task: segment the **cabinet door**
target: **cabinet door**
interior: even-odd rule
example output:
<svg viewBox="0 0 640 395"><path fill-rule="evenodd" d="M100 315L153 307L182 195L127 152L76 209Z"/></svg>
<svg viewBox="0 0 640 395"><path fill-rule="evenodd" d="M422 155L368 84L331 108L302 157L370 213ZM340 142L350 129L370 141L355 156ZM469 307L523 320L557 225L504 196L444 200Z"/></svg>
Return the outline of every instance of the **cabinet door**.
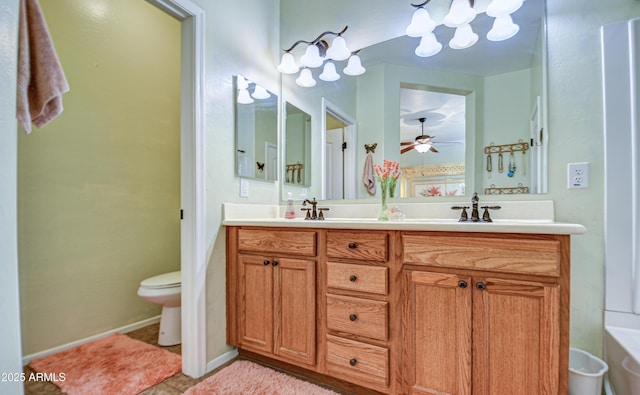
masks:
<svg viewBox="0 0 640 395"><path fill-rule="evenodd" d="M315 272L315 261L307 260L282 258L273 260L278 263L274 268L274 326L275 342L274 353L293 362L299 362L309 365L315 365L316 335L316 295Z"/></svg>
<svg viewBox="0 0 640 395"><path fill-rule="evenodd" d="M404 270L403 335L403 363L406 376L403 393L416 394L443 394L471 395L471 315L472 311L470 286L472 281L469 277L447 274Z"/></svg>
<svg viewBox="0 0 640 395"><path fill-rule="evenodd" d="M239 344L242 348L263 353L272 353L273 347L273 268L271 264L271 260L265 257L244 255L238 256L239 276L238 319Z"/></svg>
<svg viewBox="0 0 640 395"><path fill-rule="evenodd" d="M509 394L558 394L558 384L559 362L558 356L559 342L558 306L559 288L554 285L530 282L474 278L473 297L473 395Z"/></svg>

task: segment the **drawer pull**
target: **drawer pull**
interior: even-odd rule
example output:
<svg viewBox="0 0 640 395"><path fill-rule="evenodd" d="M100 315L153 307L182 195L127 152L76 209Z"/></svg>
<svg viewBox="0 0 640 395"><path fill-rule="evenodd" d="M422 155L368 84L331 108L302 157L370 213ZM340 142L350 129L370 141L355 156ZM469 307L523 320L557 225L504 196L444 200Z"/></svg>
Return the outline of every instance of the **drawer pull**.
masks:
<svg viewBox="0 0 640 395"><path fill-rule="evenodd" d="M482 282L478 282L476 285L476 288L479 290L484 290L486 288L486 284Z"/></svg>
<svg viewBox="0 0 640 395"><path fill-rule="evenodd" d="M358 361L354 358L349 361L349 362L351 366L356 366L357 362Z"/></svg>
<svg viewBox="0 0 640 395"><path fill-rule="evenodd" d="M352 321L356 321L357 319L357 315L355 314L350 314L349 318L351 322Z"/></svg>
<svg viewBox="0 0 640 395"><path fill-rule="evenodd" d="M355 242L351 242L348 244L348 248L351 250L353 250L357 248L357 246Z"/></svg>
<svg viewBox="0 0 640 395"><path fill-rule="evenodd" d="M351 275L350 274L349 279L352 282L356 282L357 278L357 276L355 275Z"/></svg>
<svg viewBox="0 0 640 395"><path fill-rule="evenodd" d="M466 281L462 280L461 279L458 283L459 288L463 288L462 289L466 288L468 284L467 283Z"/></svg>
<svg viewBox="0 0 640 395"><path fill-rule="evenodd" d="M276 266L280 263L278 261L274 260L272 263L273 266Z"/></svg>
<svg viewBox="0 0 640 395"><path fill-rule="evenodd" d="M268 260L264 260L263 263L265 266L269 265L271 262Z"/></svg>

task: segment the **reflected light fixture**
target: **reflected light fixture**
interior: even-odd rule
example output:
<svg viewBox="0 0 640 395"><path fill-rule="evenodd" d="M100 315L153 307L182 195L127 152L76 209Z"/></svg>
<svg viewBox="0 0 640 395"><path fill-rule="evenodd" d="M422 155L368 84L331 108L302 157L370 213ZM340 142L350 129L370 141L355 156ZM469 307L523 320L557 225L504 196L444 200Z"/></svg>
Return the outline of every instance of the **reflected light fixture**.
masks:
<svg viewBox="0 0 640 395"><path fill-rule="evenodd" d="M454 36L449 42L449 47L453 49L463 49L471 47L478 41L479 37L473 30L471 23L476 18L477 12L474 8L475 0L442 0L450 2L449 11L443 21L444 26L455 28ZM421 37L420 43L415 50L415 54L420 57L426 57L433 56L440 52L442 46L433 32L436 26L425 7L429 2L441 0L426 0L419 4L410 4L416 8L410 23L405 30L406 35L410 37ZM513 22L511 15L523 5L523 0L492 0L485 11L488 16L495 18L492 28L487 34L487 39L491 41L501 41L512 37L519 32L519 26Z"/></svg>
<svg viewBox="0 0 640 395"><path fill-rule="evenodd" d="M271 94L263 87L255 83L248 80L242 75L237 75L236 77L237 99L236 99L239 104L250 104L254 103L254 99L262 100L270 98Z"/></svg>
<svg viewBox="0 0 640 395"><path fill-rule="evenodd" d="M431 147L431 144L427 143L421 143L423 144L419 144L414 147L415 150L420 153L425 153L429 151Z"/></svg>
<svg viewBox="0 0 640 395"><path fill-rule="evenodd" d="M320 80L329 82L336 81L341 78L336 69L336 62L343 61L349 59L347 65L343 70L344 74L352 76L360 75L366 71L357 55L358 51L353 52L349 49L343 36L349 26L345 26L343 30L339 32L326 31L311 41L300 40L296 42L289 48L285 50L280 63L276 69L283 74L296 74L300 70L300 74L295 80L297 84L303 87L312 87L316 85L316 81L313 77L311 69L323 66L322 72L318 77ZM291 51L299 45L300 44L307 44L304 54L300 57L298 66ZM335 36L331 45L323 38L329 35Z"/></svg>

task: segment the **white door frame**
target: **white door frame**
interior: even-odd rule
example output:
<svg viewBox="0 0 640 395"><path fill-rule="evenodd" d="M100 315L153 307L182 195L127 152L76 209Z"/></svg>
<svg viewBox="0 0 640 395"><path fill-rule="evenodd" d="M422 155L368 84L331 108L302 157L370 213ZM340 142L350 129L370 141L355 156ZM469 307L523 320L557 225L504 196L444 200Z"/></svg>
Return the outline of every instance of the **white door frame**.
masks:
<svg viewBox="0 0 640 395"><path fill-rule="evenodd" d="M181 225L182 322L182 372L192 377L200 377L206 373L206 307L205 300L206 270L205 217L204 152L204 36L205 30L203 9L188 0L146 0L181 22L181 111L180 115L181 129L180 147L181 153L181 205L184 215Z"/></svg>
<svg viewBox="0 0 640 395"><path fill-rule="evenodd" d="M321 187L321 195L326 198L326 162L326 114L329 114L344 124L344 140L349 148L344 153L344 199L355 199L357 192L356 160L357 131L356 120L327 99L323 97L321 104L321 130L323 131L321 139L321 178L323 181Z"/></svg>

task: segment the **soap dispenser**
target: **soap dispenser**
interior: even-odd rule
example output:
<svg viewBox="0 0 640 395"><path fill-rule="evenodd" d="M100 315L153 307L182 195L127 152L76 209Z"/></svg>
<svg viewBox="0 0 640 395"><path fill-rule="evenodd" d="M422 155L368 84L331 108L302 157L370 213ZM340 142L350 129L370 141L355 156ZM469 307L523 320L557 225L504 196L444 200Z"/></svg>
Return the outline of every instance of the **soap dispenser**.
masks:
<svg viewBox="0 0 640 395"><path fill-rule="evenodd" d="M292 192L288 192L288 197L287 206L285 214L285 219L293 219L296 217L294 209L293 201Z"/></svg>

